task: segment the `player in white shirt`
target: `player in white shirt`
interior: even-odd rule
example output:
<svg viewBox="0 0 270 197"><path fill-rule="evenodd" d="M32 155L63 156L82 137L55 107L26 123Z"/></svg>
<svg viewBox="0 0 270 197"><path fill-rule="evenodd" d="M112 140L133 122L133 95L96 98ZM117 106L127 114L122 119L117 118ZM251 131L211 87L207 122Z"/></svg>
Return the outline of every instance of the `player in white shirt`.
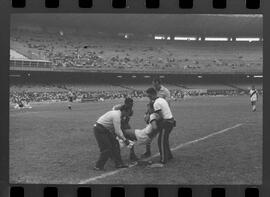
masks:
<svg viewBox="0 0 270 197"><path fill-rule="evenodd" d="M162 123L160 129L158 140L158 144L160 153L160 161L161 165L165 164L169 160L173 158L170 148L169 143L169 136L172 130L175 125L175 121L168 103L164 98L158 98L156 90L153 88L148 88L146 92L150 100L154 102L153 104L154 112L159 114L158 115L162 118Z"/></svg>
<svg viewBox="0 0 270 197"><path fill-rule="evenodd" d="M153 86L157 93L157 97L164 98L170 105L171 96L170 92L167 88L162 85L161 84L161 80L158 78L154 78L152 82L152 86ZM146 158L151 156L151 144L149 143L147 144L146 145L146 151L143 155L142 153L142 158ZM150 113L146 112L146 119L149 114Z"/></svg>
<svg viewBox="0 0 270 197"><path fill-rule="evenodd" d="M256 112L256 103L258 99L258 93L256 89L255 90L255 86L251 86L253 87L251 88L249 93L250 97L250 99L253 113L255 110Z"/></svg>
<svg viewBox="0 0 270 197"><path fill-rule="evenodd" d="M124 141L127 146L129 142L125 137L122 131L121 126L121 121L122 117L128 116L131 112L131 108L125 105L124 105L119 109L121 110L113 110L106 113L99 118L94 126L94 133L96 140L97 140L100 151L100 156L94 168L96 170L104 170L104 166L109 158L111 158L115 163L116 168L124 168L129 166L123 164L120 153L120 149L118 139L117 141L116 136Z"/></svg>

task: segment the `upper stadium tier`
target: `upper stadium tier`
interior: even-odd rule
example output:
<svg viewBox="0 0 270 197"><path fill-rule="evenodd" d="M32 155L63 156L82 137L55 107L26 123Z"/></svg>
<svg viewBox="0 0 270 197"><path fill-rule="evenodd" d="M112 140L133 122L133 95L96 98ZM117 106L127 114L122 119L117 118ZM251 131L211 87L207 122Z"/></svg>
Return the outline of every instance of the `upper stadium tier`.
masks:
<svg viewBox="0 0 270 197"><path fill-rule="evenodd" d="M190 15L186 16L166 15L147 17L143 15L126 15L122 18L118 15L110 15L107 19L101 15L89 15L94 17L85 17L85 15L67 15L63 17L59 15L49 15L45 17L38 15L30 15L19 17L13 14L12 18L10 46L13 51L30 60L22 62L13 58L10 66L12 70L16 69L73 72L97 72L130 73L169 74L232 74L236 73L251 74L262 74L263 68L263 42L235 42L236 37L257 37L261 40L262 17L256 15L254 16L239 15L231 16L218 15L213 17L208 15ZM220 42L213 42L205 41L204 37L226 37L230 41ZM180 41L173 39L177 36L193 36L197 41ZM43 63L31 63L31 61L40 60L49 61L45 67ZM154 40L157 35L162 36L164 40ZM77 27L84 22L88 24L82 28ZM188 17L192 19L189 25L186 21ZM92 18L98 18L99 24ZM152 28L146 27L146 21ZM206 23L202 25L202 17ZM215 27L222 22L221 27ZM110 29L113 25L118 28ZM128 24L128 18L132 21Z"/></svg>

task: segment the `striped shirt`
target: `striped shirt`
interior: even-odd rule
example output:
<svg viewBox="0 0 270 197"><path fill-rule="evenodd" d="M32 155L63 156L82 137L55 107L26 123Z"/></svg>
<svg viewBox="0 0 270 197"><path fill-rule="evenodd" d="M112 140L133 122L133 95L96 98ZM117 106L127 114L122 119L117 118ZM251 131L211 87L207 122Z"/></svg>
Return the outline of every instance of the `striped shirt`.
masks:
<svg viewBox="0 0 270 197"><path fill-rule="evenodd" d="M258 98L257 91L256 89L251 89L250 92L250 100L253 101L257 101Z"/></svg>

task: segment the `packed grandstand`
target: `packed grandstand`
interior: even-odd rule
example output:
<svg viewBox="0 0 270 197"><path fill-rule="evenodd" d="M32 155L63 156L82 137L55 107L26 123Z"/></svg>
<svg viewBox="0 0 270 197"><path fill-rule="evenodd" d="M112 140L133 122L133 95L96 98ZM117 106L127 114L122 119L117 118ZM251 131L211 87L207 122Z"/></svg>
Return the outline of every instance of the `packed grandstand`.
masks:
<svg viewBox="0 0 270 197"><path fill-rule="evenodd" d="M105 37L92 36L89 40L89 36L70 34L66 34L62 35L58 32L50 33L38 32L34 32L26 30L14 30L11 37L11 43L12 54L17 53L18 59L31 59L49 61L52 63L50 69L74 69L87 71L96 70L107 70L127 72L150 71L165 73L175 72L179 73L217 73L221 72L225 73L258 72L262 71L262 42L213 42L199 41L195 42L173 41L163 41L148 39L143 41L130 39L126 40L120 38L116 39L111 37L103 38ZM11 62L11 66L16 66L16 62ZM39 66L47 68L43 64Z"/></svg>
<svg viewBox="0 0 270 197"><path fill-rule="evenodd" d="M176 100L189 96L222 95L235 95L248 93L248 88L254 84L262 94L262 83L261 78L254 78L255 75L262 75L263 62L262 51L263 42L260 40L256 42L237 42L232 38L225 42L208 42L200 38L195 41L177 41L173 39L156 40L154 35L142 37L130 36L130 34L105 34L101 32L96 33L74 32L57 28L49 28L45 31L36 25L27 25L11 27L10 48L10 103L23 102L68 101L68 92L73 92L74 98L79 101L88 100L96 101L110 99L122 98L128 95L137 98L143 98L145 89L150 86L152 77L160 77L164 83L171 91L172 99ZM233 75L240 76L240 80L231 80ZM221 73L224 80L218 80ZM188 74L192 77L185 78ZM83 77L81 73L87 73ZM216 76L211 80L211 76Z"/></svg>

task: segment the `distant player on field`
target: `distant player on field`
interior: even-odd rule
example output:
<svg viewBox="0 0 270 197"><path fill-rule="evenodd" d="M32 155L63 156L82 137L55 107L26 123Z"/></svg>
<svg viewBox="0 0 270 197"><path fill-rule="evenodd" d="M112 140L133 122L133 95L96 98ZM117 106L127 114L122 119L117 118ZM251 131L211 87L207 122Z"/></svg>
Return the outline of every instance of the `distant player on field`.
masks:
<svg viewBox="0 0 270 197"><path fill-rule="evenodd" d="M152 82L152 86L153 86L157 93L157 97L165 99L170 105L170 103L171 95L169 90L161 84L161 80L158 78L154 78ZM147 158L151 156L151 145L150 143L146 145L146 152L140 157L144 158ZM147 111L145 117L149 116L149 114Z"/></svg>
<svg viewBox="0 0 270 197"><path fill-rule="evenodd" d="M68 103L69 101L68 109L72 110L70 109L72 109L71 106L72 101L73 103L74 94L70 91L69 90L68 97Z"/></svg>
<svg viewBox="0 0 270 197"><path fill-rule="evenodd" d="M251 88L249 93L250 97L251 104L252 108L252 111L255 112L256 110L256 103L258 99L258 93L254 85L253 84L252 88Z"/></svg>

